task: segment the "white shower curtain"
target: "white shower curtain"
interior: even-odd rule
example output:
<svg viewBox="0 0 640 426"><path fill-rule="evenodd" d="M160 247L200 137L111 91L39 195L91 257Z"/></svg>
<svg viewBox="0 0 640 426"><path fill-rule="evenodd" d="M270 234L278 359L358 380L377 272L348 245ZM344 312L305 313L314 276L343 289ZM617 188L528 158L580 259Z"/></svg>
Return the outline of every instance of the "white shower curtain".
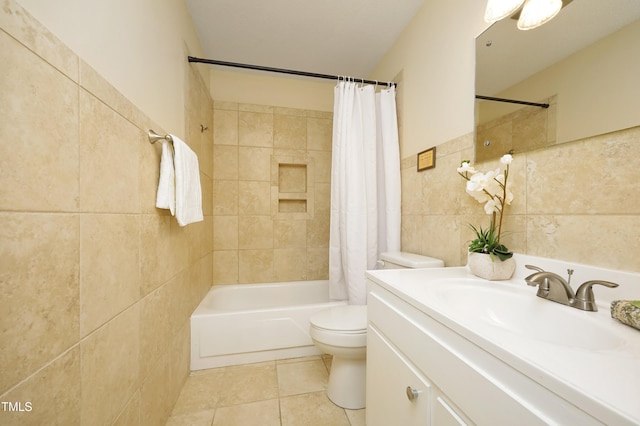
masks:
<svg viewBox="0 0 640 426"><path fill-rule="evenodd" d="M334 112L333 131L329 268L330 296L333 300L348 300L350 304L366 304L365 270L374 268L380 252L400 250L400 166L395 98L395 88L384 89L376 95L374 86L358 87L356 83L340 81L334 91Z"/></svg>

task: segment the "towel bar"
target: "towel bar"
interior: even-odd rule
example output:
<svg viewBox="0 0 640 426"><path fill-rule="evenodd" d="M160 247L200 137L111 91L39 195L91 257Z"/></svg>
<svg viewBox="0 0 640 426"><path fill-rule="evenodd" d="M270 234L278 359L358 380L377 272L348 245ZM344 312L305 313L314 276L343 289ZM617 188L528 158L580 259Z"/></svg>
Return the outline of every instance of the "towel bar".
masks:
<svg viewBox="0 0 640 426"><path fill-rule="evenodd" d="M158 134L153 130L150 129L148 132L148 136L150 144L154 144L159 140L166 140L170 142L173 142L172 136L168 134L163 136L163 135Z"/></svg>

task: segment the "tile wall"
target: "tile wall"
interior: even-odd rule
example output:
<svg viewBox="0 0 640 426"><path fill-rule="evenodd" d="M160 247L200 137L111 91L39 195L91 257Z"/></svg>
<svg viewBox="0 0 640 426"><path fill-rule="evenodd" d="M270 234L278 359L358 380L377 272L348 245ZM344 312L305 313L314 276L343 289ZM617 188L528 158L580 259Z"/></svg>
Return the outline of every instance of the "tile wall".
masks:
<svg viewBox="0 0 640 426"><path fill-rule="evenodd" d="M323 279L328 279L328 263L332 114L326 112L224 102L214 102L214 173L213 180L214 204L213 211L214 233L214 284L250 283Z"/></svg>
<svg viewBox="0 0 640 426"><path fill-rule="evenodd" d="M189 315L211 285L213 266L213 121L213 104L197 72L185 65L186 130L183 135L200 159L205 221L182 228L166 212L154 208L161 146L148 144L146 130L168 131L154 123L14 2L7 1L0 13L0 118L0 313L0 401L31 405L31 411L0 410L0 425L51 425L164 424L189 372ZM200 134L200 123L212 130Z"/></svg>
<svg viewBox="0 0 640 426"><path fill-rule="evenodd" d="M640 272L640 183L638 176L640 153L640 126L624 130L533 151L515 156L511 168L513 203L507 210L505 244L516 252L622 270ZM482 206L465 193L463 179L457 176L456 169L462 160L473 158L473 135L469 134L438 146L436 168L417 173L415 155L402 160L402 249L444 259L447 266L466 265L466 250L473 235L467 227L467 223L488 226L490 217L483 214ZM476 164L476 169L484 171L497 167L497 161Z"/></svg>

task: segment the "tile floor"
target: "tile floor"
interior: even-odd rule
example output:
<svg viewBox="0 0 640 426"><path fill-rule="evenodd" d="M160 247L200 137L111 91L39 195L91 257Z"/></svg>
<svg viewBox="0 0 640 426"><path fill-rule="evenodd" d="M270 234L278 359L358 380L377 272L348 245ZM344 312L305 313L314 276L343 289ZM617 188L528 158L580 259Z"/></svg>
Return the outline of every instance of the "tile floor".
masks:
<svg viewBox="0 0 640 426"><path fill-rule="evenodd" d="M330 356L316 356L218 368L192 372L184 386L166 426L298 426L365 426L365 410L345 410L333 404L326 396L326 391L331 360Z"/></svg>

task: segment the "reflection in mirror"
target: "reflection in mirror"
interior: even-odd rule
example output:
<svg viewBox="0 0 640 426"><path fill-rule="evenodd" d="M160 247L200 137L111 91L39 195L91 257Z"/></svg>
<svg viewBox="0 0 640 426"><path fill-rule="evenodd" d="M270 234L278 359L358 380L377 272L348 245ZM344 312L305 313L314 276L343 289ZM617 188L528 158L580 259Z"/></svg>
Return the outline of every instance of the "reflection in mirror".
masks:
<svg viewBox="0 0 640 426"><path fill-rule="evenodd" d="M599 0L572 1L549 23L531 31L518 31L515 19L505 19L494 24L476 39L476 94L487 96L551 104L548 108L482 100L476 100L476 162L496 158L512 150L515 154L640 125L640 86L638 77L640 70L640 0L617 0L613 3Z"/></svg>

